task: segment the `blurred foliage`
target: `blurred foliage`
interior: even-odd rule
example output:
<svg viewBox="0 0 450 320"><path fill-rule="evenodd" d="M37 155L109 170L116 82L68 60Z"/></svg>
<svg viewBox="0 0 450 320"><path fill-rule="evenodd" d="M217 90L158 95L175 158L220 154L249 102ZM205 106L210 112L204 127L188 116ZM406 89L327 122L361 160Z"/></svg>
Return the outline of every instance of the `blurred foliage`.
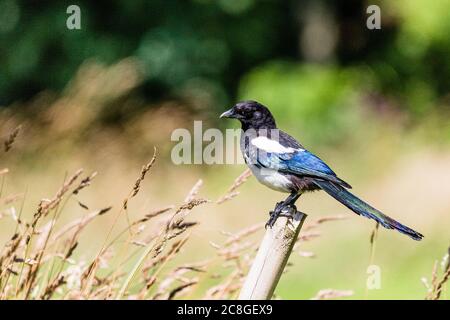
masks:
<svg viewBox="0 0 450 320"><path fill-rule="evenodd" d="M61 90L71 78L82 62L89 58L95 58L103 62L110 63L135 54L141 61L147 78L141 90L150 100L163 99L169 96L184 97L191 89L198 92L198 85L204 90L210 90L214 101L222 102L231 96L237 85L239 77L244 71L279 52L286 52L284 40L278 36L282 32L288 34L290 22L285 18L290 6L273 1L256 2L251 0L241 1L171 1L161 0L124 2L120 1L76 1L81 9L82 30L67 30L66 25L68 1L32 1L0 0L1 15L5 17L0 28L0 68L2 72L0 78L0 104L7 104L19 99L26 99L45 89Z"/></svg>
<svg viewBox="0 0 450 320"><path fill-rule="evenodd" d="M394 110L406 114L408 119L420 121L425 114L449 112L450 64L450 21L448 17L450 2L446 0L427 2L419 0L375 1L381 8L382 30L366 29L366 1L354 0L345 2L300 0L295 1L255 0L236 1L230 0L211 1L205 0L176 1L172 0L132 1L76 1L81 9L82 30L67 30L66 25L68 1L0 0L0 105L9 105L17 101L26 101L45 90L58 92L64 89L85 60L93 59L110 65L131 56L138 60L143 79L139 86L128 94L153 103L175 100L199 110L211 110L214 115L238 99L248 98L262 101L275 110L277 116L300 121L291 124L303 126L307 120L310 133L318 139L329 140L347 132L349 123L361 104L378 112ZM326 133L319 129L323 123L330 129ZM111 114L110 119L121 119Z"/></svg>
<svg viewBox="0 0 450 320"><path fill-rule="evenodd" d="M349 130L348 122L354 120L355 110L355 104L350 102L354 97L354 93L359 87L352 72L334 67L328 67L317 65L307 65L278 62L271 63L253 71L242 81L243 98L250 99L255 97L269 105L279 121L290 124L291 128L303 128L308 127L309 130L298 130L304 134L319 140L328 141L334 137L341 136ZM323 130L324 126L328 130Z"/></svg>

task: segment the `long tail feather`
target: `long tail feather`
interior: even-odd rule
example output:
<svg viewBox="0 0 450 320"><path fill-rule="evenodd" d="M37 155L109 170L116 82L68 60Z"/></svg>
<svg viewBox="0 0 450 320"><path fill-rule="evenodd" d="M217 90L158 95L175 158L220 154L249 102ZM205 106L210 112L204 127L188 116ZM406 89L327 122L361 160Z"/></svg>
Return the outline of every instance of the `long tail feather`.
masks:
<svg viewBox="0 0 450 320"><path fill-rule="evenodd" d="M316 180L315 184L330 195L353 211L358 214L374 220L378 222L387 229L394 229L410 237L415 240L422 240L423 235L415 231L393 219L385 215L360 199L341 186L331 182L322 180Z"/></svg>

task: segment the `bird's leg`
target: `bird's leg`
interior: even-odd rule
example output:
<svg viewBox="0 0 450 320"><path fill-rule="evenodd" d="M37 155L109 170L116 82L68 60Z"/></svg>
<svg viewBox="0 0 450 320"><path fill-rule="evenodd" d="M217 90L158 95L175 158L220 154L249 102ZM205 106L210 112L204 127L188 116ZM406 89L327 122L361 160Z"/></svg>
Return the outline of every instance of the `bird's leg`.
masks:
<svg viewBox="0 0 450 320"><path fill-rule="evenodd" d="M281 213L284 207L284 202L282 201L283 202L278 202L275 207L274 210L269 212L269 220L266 222L265 227L266 229L268 226L272 227L278 217Z"/></svg>
<svg viewBox="0 0 450 320"><path fill-rule="evenodd" d="M281 211L284 205L284 201L279 201L281 202L277 202L275 207L274 210L275 211ZM271 213L273 212L272 210Z"/></svg>
<svg viewBox="0 0 450 320"><path fill-rule="evenodd" d="M295 203L300 196L302 194L298 193L291 193L284 201L280 202L277 203L274 210L270 212L270 217L266 224L266 226L273 227L273 226L280 214L284 208L289 207L290 207L295 213L296 209Z"/></svg>

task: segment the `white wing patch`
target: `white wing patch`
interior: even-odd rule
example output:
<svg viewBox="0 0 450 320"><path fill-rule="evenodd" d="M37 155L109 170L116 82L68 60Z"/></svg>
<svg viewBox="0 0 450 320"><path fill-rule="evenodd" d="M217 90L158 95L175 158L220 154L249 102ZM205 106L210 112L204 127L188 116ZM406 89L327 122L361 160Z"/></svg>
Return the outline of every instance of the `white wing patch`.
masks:
<svg viewBox="0 0 450 320"><path fill-rule="evenodd" d="M264 136L260 136L251 140L251 144L260 149L266 151L264 152L273 153L292 153L302 151L304 151L304 149L298 149L289 147L285 147L278 142L279 141L272 140Z"/></svg>

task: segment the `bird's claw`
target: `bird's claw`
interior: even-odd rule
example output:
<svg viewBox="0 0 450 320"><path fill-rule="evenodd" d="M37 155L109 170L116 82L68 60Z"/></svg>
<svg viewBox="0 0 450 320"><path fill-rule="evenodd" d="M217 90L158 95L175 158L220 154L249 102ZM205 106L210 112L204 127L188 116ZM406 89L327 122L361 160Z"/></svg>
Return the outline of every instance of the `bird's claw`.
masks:
<svg viewBox="0 0 450 320"><path fill-rule="evenodd" d="M289 213L294 216L297 211L297 208L295 204L294 204L290 206L289 207L290 209Z"/></svg>
<svg viewBox="0 0 450 320"><path fill-rule="evenodd" d="M271 211L270 213L270 217L268 221L266 222L265 226L266 230L268 226L269 227L272 228L275 222L278 217L279 213L278 214L277 216L274 211Z"/></svg>
<svg viewBox="0 0 450 320"><path fill-rule="evenodd" d="M285 206L282 206L282 202L280 202L276 204L274 211L270 211L270 217L266 224L265 223L265 228L269 227L272 228L281 213L284 209L288 209L286 213L294 215L297 210L297 208L294 204Z"/></svg>

